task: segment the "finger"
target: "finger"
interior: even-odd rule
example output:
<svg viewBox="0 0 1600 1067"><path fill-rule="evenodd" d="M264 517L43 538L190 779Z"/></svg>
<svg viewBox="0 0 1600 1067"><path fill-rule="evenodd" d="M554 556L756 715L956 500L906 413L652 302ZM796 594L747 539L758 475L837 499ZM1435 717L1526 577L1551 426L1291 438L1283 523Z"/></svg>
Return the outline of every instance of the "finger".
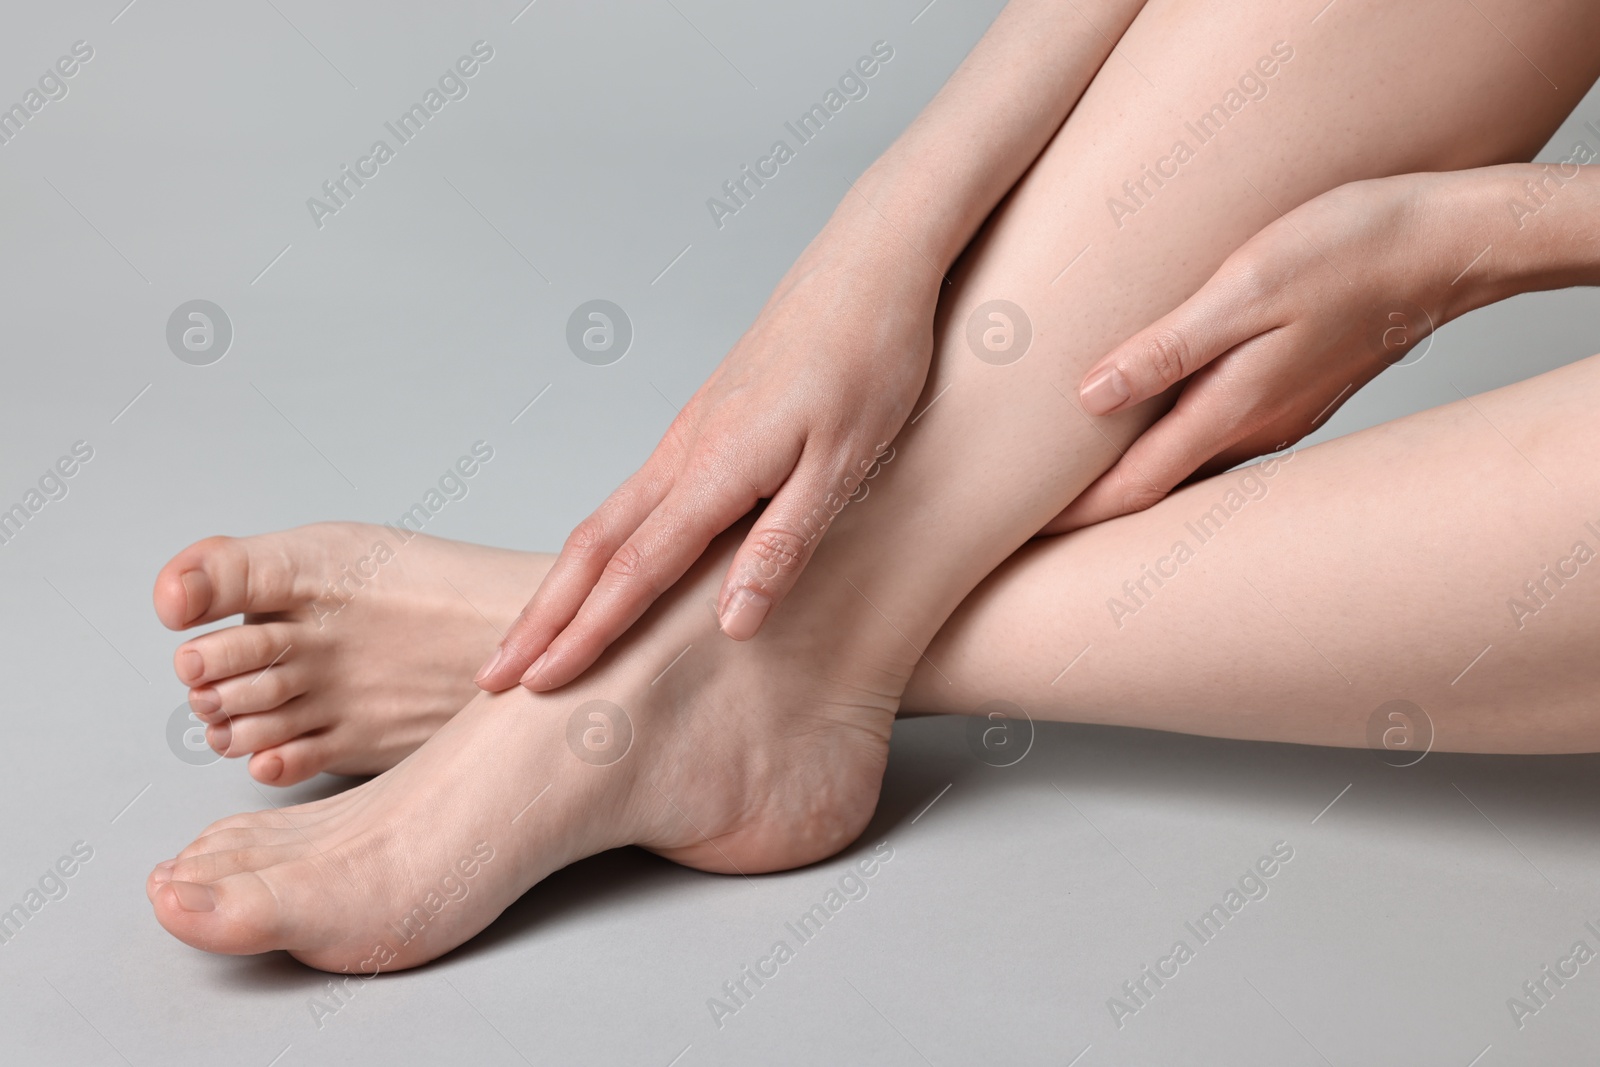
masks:
<svg viewBox="0 0 1600 1067"><path fill-rule="evenodd" d="M668 494L672 483L668 475L651 461L627 480L568 536L558 556L530 600L476 676L476 684L485 691L496 692L514 686L555 637L574 619L608 562Z"/></svg>
<svg viewBox="0 0 1600 1067"><path fill-rule="evenodd" d="M774 608L793 587L833 519L851 499L865 495L865 483L855 476L846 480L811 465L799 468L767 505L741 545L728 570L718 602L718 621L724 633L736 640L748 640L757 633Z"/></svg>
<svg viewBox="0 0 1600 1067"><path fill-rule="evenodd" d="M1119 460L1084 491L1040 532L1048 534L1062 533L1151 507L1222 451L1244 436L1247 428L1217 413L1217 405L1201 394L1209 391L1202 387L1189 389L1171 411L1145 431Z"/></svg>
<svg viewBox="0 0 1600 1067"><path fill-rule="evenodd" d="M1080 390L1080 400L1091 415L1105 415L1157 395L1232 348L1271 327L1256 286L1244 278L1241 272L1225 266L1182 305L1118 345L1087 372Z"/></svg>
<svg viewBox="0 0 1600 1067"><path fill-rule="evenodd" d="M521 676L522 685L537 693L554 689L576 678L698 560L713 539L748 512L760 497L756 488L746 480L699 477L681 483L617 550L603 566L576 615Z"/></svg>

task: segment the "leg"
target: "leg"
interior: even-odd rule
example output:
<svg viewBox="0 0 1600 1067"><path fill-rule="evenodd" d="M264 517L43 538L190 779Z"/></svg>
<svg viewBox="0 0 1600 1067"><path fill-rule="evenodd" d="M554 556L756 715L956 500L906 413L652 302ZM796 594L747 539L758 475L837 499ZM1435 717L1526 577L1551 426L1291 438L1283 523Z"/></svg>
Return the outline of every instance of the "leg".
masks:
<svg viewBox="0 0 1600 1067"><path fill-rule="evenodd" d="M1413 701L1428 712L1439 750L1495 752L1591 751L1600 748L1600 724L1588 713L1600 676L1589 642L1600 621L1600 585L1585 580L1600 553L1600 511L1585 511L1583 502L1600 497L1600 477L1585 460L1600 442L1584 415L1600 404L1600 356L1522 383L1189 486L1145 512L1022 548L974 592L940 632L907 687L903 706L917 712L968 713L997 698L1021 705L1036 719L1109 723L1246 739L1354 746L1372 743L1365 730L1372 711L1393 698ZM399 761L360 731L397 717L430 733L450 716L425 697L444 685L458 698L469 692L464 673L400 649L377 676L353 690L344 673L363 659L353 653L398 621L412 631L443 634L465 660L487 648L521 606L516 596L487 602L482 626L463 625L462 602L435 597L409 573L382 590L382 613L352 615L327 646L309 621L294 640L314 649L303 698L338 715L337 696L373 717L336 721L361 761ZM287 563L306 574L332 539L364 552L386 530L327 525L233 542L206 541L183 554L219 572ZM509 568L537 581L553 557L435 542L454 585L485 590ZM209 655L235 630L192 641Z"/></svg>
<svg viewBox="0 0 1600 1067"><path fill-rule="evenodd" d="M936 360L919 418L895 444L899 457L865 507L845 510L831 539L867 531L877 554L839 546L845 574L914 644L953 609L951 593L965 594L1086 485L1155 414L1148 408L1092 423L1072 399L1087 363L1193 291L1240 242L1285 209L1348 180L1404 171L1461 167L1526 156L1545 140L1600 70L1600 60L1565 41L1578 22L1600 31L1600 13L1578 4L1561 5L1514 46L1480 15L1466 20L1454 3L1333 7L1316 23L1269 14L1254 5L1198 8L1157 2L1140 14L1107 64L1053 142L977 240L941 310ZM1019 361L1000 367L973 358L967 333L975 312L995 298L1017 304L1032 323L1032 346ZM1384 42L1421 35L1442 45L1422 66L1399 74ZM1226 95L1263 55L1279 61L1269 94L1256 101ZM1329 141L1329 126L1360 134ZM1497 73L1482 79L1480 63Z"/></svg>
<svg viewBox="0 0 1600 1067"><path fill-rule="evenodd" d="M1373 743L1367 720L1387 700L1406 699L1425 709L1439 750L1495 752L1591 751L1600 748L1600 725L1589 712L1600 675L1589 641L1600 620L1600 587L1584 580L1600 549L1600 511L1586 512L1582 502L1600 497L1600 478L1584 460L1600 442L1584 415L1600 404L1599 356L1539 378L1190 486L1148 511L1021 549L974 592L941 631L908 685L904 706L917 712L970 713L992 699L1015 702L1038 720L1103 722L1236 738L1353 746ZM412 733L430 733L450 717L444 701L470 693L461 664L448 668L408 650L363 682L345 674L371 658L351 654L396 625L450 636L437 644L467 659L488 647L521 606L516 596L488 602L482 626L464 624L461 597L439 598L413 572L374 592L381 610L339 620L347 628L324 638L302 608L293 641L308 648L304 699L334 717L333 734L363 763L398 763L377 725L399 720ZM284 562L307 574L330 541L363 552L387 530L328 525L234 542L206 541L185 554L224 575L253 563L259 575ZM536 581L553 557L434 542L453 585L484 591L510 568ZM210 656L235 630L194 641ZM337 718L340 700L353 701L348 718Z"/></svg>
<svg viewBox="0 0 1600 1067"><path fill-rule="evenodd" d="M1328 14L1270 96L1244 110L1120 231L1104 205L1108 193L1173 143L1183 116L1205 113L1284 34L1275 11L1151 6L1121 45L1140 69L1161 74L1159 90L1122 63L1110 64L970 252L942 313L927 410L864 505L846 509L783 612L745 646L718 639L707 602L733 543L725 539L579 684L549 694L508 693L477 698L406 761L381 777L325 802L225 821L151 876L156 917L181 939L219 952L288 948L315 966L389 969L421 963L464 941L549 871L593 850L636 841L680 862L718 871L758 871L803 864L830 854L860 834L875 802L894 711L923 649L967 593L1104 468L1112 449L1065 397L1090 359L1185 295L1273 212L1350 178L1432 166L1463 166L1526 154L1576 99L1577 89L1552 90L1490 26L1474 29L1444 0L1403 6L1348 4L1345 23ZM1519 18L1519 46L1570 87L1584 76L1578 39L1600 16L1573 2ZM964 324L977 305L1000 296L1032 310L1033 353L1003 368L973 358ZM593 716L632 723L633 746L619 762L594 767L567 740L609 733ZM480 850L503 858L447 908L433 887ZM1314 116L1337 115L1363 136L1330 144ZM1151 415L1137 411L1105 423L1105 432L1125 442ZM423 907L416 934L396 944L388 924ZM1088 241L1094 247L1051 287Z"/></svg>
<svg viewBox="0 0 1600 1067"><path fill-rule="evenodd" d="M1218 476L1180 491L1148 511L1022 550L965 602L927 653L955 685L919 670L905 699L918 710L967 711L991 699L1012 700L1036 718L1119 723L1236 738L1352 746L1369 745L1368 717L1388 700L1411 700L1431 719L1436 749L1483 752L1555 752L1600 750L1600 720L1592 711L1600 673L1592 642L1600 620L1600 475L1589 460L1600 438L1588 416L1600 401L1600 356L1530 380L1296 453L1283 461Z"/></svg>

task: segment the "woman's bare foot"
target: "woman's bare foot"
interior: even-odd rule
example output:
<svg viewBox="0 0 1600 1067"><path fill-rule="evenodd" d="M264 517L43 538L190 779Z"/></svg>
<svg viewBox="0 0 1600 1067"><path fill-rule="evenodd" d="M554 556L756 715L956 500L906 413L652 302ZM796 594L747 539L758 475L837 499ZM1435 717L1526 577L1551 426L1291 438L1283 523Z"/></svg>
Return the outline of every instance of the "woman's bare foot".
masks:
<svg viewBox="0 0 1600 1067"><path fill-rule="evenodd" d="M417 748L477 692L470 677L549 567L549 557L449 541L388 527L349 523L321 523L254 538L210 537L186 548L165 565L155 582L154 605L163 623L175 631L244 613L244 624L201 635L179 645L173 664L214 749L230 757L251 754L250 773L261 782L287 786L323 771L365 775L387 770Z"/></svg>
<svg viewBox="0 0 1600 1067"><path fill-rule="evenodd" d="M876 804L898 694L916 659L844 583L811 582L755 640L738 644L718 633L711 601L744 526L725 536L584 678L554 693L480 694L399 766L340 795L305 805L224 819L152 874L147 887L159 921L180 940L211 951L246 954L284 948L316 968L370 973L422 964L467 940L543 876L585 855L634 842L684 864L713 871L753 873L801 865L833 854L861 833ZM428 655L425 636L411 651Z"/></svg>

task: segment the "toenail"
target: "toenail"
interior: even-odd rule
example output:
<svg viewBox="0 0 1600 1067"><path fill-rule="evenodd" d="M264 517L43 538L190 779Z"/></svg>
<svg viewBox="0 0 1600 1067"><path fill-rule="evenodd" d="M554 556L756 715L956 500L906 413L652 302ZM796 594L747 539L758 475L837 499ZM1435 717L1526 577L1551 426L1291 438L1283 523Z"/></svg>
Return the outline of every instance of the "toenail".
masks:
<svg viewBox="0 0 1600 1067"><path fill-rule="evenodd" d="M184 910L192 912L207 912L215 910L216 904L215 896L210 887L196 883L180 881L172 881L168 883L176 897L178 903Z"/></svg>
<svg viewBox="0 0 1600 1067"><path fill-rule="evenodd" d="M152 875L153 881L158 884L164 884L170 882L172 878L172 873L176 864L177 860L168 860L157 865Z"/></svg>
<svg viewBox="0 0 1600 1067"><path fill-rule="evenodd" d="M475 684L480 684L497 668L505 657L505 648L497 648L491 658L481 667L474 680Z"/></svg>
<svg viewBox="0 0 1600 1067"><path fill-rule="evenodd" d="M197 681L204 673L204 663L201 654L191 649L181 650L178 656L178 673L181 679L190 683Z"/></svg>
<svg viewBox="0 0 1600 1067"><path fill-rule="evenodd" d="M179 577L186 594L186 622L192 621L202 615L209 608L212 596L212 587L208 577L203 571L186 571Z"/></svg>
<svg viewBox="0 0 1600 1067"><path fill-rule="evenodd" d="M220 709L221 705L220 697L216 690L211 688L190 690L189 701L191 708L198 715L213 715Z"/></svg>
<svg viewBox="0 0 1600 1067"><path fill-rule="evenodd" d="M208 728L208 739L213 749L220 754L226 756L231 742L231 726L227 721Z"/></svg>
<svg viewBox="0 0 1600 1067"><path fill-rule="evenodd" d="M284 764L282 758L274 755L263 758L255 771L257 779L265 783L274 782L280 778L284 771Z"/></svg>

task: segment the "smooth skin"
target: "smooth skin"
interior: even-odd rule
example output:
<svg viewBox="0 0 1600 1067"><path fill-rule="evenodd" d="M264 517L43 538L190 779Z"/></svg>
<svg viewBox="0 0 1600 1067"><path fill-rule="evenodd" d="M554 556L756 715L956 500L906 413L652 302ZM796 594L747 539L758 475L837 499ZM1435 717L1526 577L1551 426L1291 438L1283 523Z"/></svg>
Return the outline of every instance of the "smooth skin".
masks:
<svg viewBox="0 0 1600 1067"><path fill-rule="evenodd" d="M944 272L981 218L1060 121L1139 4L1109 3L1101 7L1020 2L1011 4L951 82L902 139L869 171L774 295L748 336L680 415L647 465L572 534L554 570L477 679L485 689L504 688L520 670L522 683L536 690L554 688L575 676L675 578L709 538L761 498L772 497L718 595L724 633L748 639L798 578L832 518L818 503L859 477L908 416L906 401L926 373L931 292L923 266ZM1214 384L1232 374L1215 370L1129 458L1045 529L1055 533L1147 505L1192 473L1216 471L1297 439L1338 403L1331 395L1308 414L1216 411L1242 402ZM1377 219L1401 221L1407 205L1389 191L1345 196L1358 203L1331 211L1306 205L1219 276L1207 298L1230 285L1233 305L1267 291L1312 251L1337 273L1317 237L1338 248L1378 236ZM1102 415L1153 396L1204 363L1185 334L1164 323L1130 341L1090 372L1083 384L1085 410ZM1256 384L1256 393L1280 409L1322 394L1280 368L1273 385ZM1365 277L1363 318L1381 319L1416 279L1398 279L1378 294ZM1340 378L1348 396L1383 367L1373 364L1348 374L1322 363L1313 373ZM1284 341L1247 346L1224 366L1269 358ZM1478 8L1467 31L1497 30L1505 12ZM1356 234L1327 233L1327 216L1357 216ZM1526 69L1562 97L1541 59ZM1441 322L1405 326L1414 337Z"/></svg>
<svg viewBox="0 0 1600 1067"><path fill-rule="evenodd" d="M1527 664L1570 658L1562 638L1589 621L1581 597L1563 596L1560 614L1542 611L1577 575L1540 569L1533 594L1520 587L1516 569L1570 532L1573 514L1545 491L1547 476L1570 497L1592 445L1581 433L1596 370L1586 365L1297 456L1292 477L1273 480L1286 458L1201 483L1150 519L1023 549L973 593L934 644L952 689L926 661L918 664L906 702L919 712L971 712L998 689L1042 719L1085 718L1247 738L1262 736L1256 715L1237 721L1238 708L1271 695L1302 710L1274 739L1334 744L1372 743L1335 721L1384 689L1427 694L1430 707L1454 709L1436 746L1477 751L1579 751L1596 743L1581 725L1565 721L1591 689L1581 670L1563 687L1539 686L1549 728L1493 733L1483 722L1513 702L1526 675L1502 655L1475 666L1472 687L1436 687L1449 664L1419 665L1414 650L1461 651L1441 630L1451 618L1510 641L1541 616ZM1086 395L1110 368L1131 386L1128 396L1086 406L1115 410L1158 395L1187 370L1184 396L1051 525L1074 530L1163 500L1159 478L1186 479L1196 466L1228 465L1313 429L1362 382L1398 361L1402 375L1428 331L1472 309L1521 292L1600 282L1600 177L1591 165L1514 164L1356 182L1317 197L1247 241L1192 298L1105 356L1086 376ZM342 565L395 538L384 528L329 524L241 541L209 538L173 558L156 582L157 613L175 630L244 611L246 623L184 643L173 660L217 752L251 759L253 777L285 785L324 770L367 774L387 769L433 734L473 692L462 677L516 617L513 588L539 583L553 558L414 537L374 584L331 600L326 590L347 577ZM1193 684L1209 663L1244 655L1238 631L1171 621L1177 596L1148 567L1172 557L1173 543L1201 547L1191 528L1231 493L1235 502L1265 499L1302 529L1366 531L1405 547L1430 544L1419 515L1491 535L1478 554L1458 564L1440 607L1411 605L1405 624L1419 636L1391 661L1367 647L1353 662L1383 665L1362 689L1281 689L1282 680L1185 704L1179 720L1129 701L1120 690L1088 691L1139 674L1154 692ZM1541 436L1536 415L1573 409L1568 447L1544 460L1500 472L1493 492L1507 521L1488 525L1470 515L1487 483L1460 477L1490 430L1511 442ZM1335 573L1337 556L1262 532L1256 507L1207 553L1212 567L1250 559L1293 576ZM1293 599L1313 616L1344 615L1350 602L1398 603L1377 588L1378 572L1365 566L1337 581L1298 582ZM1405 486L1376 472L1404 460L1391 454L1394 434L1420 420L1426 427ZM1239 582L1210 592L1227 620L1260 605ZM1044 689L1037 684L1052 668L1051 653L1079 641L1086 652ZM1154 631L1157 643L1193 653L1173 658L1142 647ZM1481 470L1504 468L1491 439ZM1307 492L1306 469L1334 489ZM1549 562L1582 570L1569 550ZM1374 508L1389 521L1374 527L1365 512ZM1112 578L1137 581L1131 598ZM1265 662L1296 663L1292 649ZM1510 589L1503 605L1482 593ZM1162 611L1141 611L1160 592ZM1150 679L1156 661L1172 669Z"/></svg>
<svg viewBox="0 0 1600 1067"><path fill-rule="evenodd" d="M225 819L150 876L156 918L181 940L216 952L287 950L314 966L393 969L427 961L469 938L548 872L592 851L633 841L699 869L751 872L797 866L832 854L859 835L875 807L895 711L936 633L972 590L1094 480L1158 413L1147 405L1095 420L1073 402L1084 373L1108 349L1192 295L1234 249L1283 211L1348 181L1396 173L1483 166L1530 156L1594 78L1600 9L1573 3L1518 14L1518 47L1442 0L1408 5L1343 1L1313 25L1314 10L1153 3L1141 11L1117 47L1129 61L1103 67L1057 134L968 250L936 315L930 382L867 502L843 510L783 605L749 642L723 640L712 607L746 529L731 530L580 680L555 692L482 694L395 769L324 802ZM1255 101L1120 230L1104 206L1107 196L1170 144L1183 119L1209 109L1274 43L1298 39L1269 96ZM481 844L493 848L499 865L415 937L378 953L376 943ZM1017 361L998 366L966 348L966 324L980 305L998 298L1018 304L1032 320L1032 348ZM634 743L619 762L597 768L568 746L567 724L598 699L627 711ZM1360 135L1329 140L1325 124L1335 115ZM1526 53L1563 89L1529 68Z"/></svg>
<svg viewBox="0 0 1600 1067"><path fill-rule="evenodd" d="M476 679L489 692L520 682L535 692L553 689L577 676L701 555L709 541L765 499L769 501L747 536L716 599L723 633L747 641L793 586L831 524L829 494L851 495L906 422L926 381L934 340L934 314L952 264L986 217L1051 139L1145 0L1013 0L923 113L846 193L833 218L785 276L749 330L685 406L645 465L572 532L548 576Z"/></svg>
<svg viewBox="0 0 1600 1067"><path fill-rule="evenodd" d="M1370 722L1392 700L1414 703L1414 737L1436 751L1540 753L1600 751L1600 716L1592 711L1600 667L1589 646L1600 621L1600 518L1600 475L1588 460L1600 440L1587 414L1600 404L1599 355L1527 381L1192 484L1137 512L1066 536L1038 539L1014 555L964 602L915 668L901 707L915 713L984 714L993 701L1007 701L1035 720L1103 723L1243 739L1358 747L1384 743ZM207 538L174 557L157 582L156 603L164 619L191 611L181 574L198 573L232 599L207 596L214 609L256 609L245 625L207 634L179 647L247 683L272 662L280 638L307 649L296 696L276 707L234 717L263 723L233 736L277 738L295 730L294 701L319 708L319 728L292 740L234 746L260 781L282 785L358 760L370 772L391 768L446 723L473 692L464 672L439 666L480 658L519 610L513 599L485 600L479 626L461 616L477 608L433 595L441 584L485 590L511 572L539 581L555 558L431 539L410 569L381 575L381 610L347 614L320 631L310 604L340 561L391 535L384 527L328 522L254 538ZM388 639L400 628L433 634L427 659ZM1192 555L1179 564L1172 549L1181 541Z"/></svg>
<svg viewBox="0 0 1600 1067"><path fill-rule="evenodd" d="M1573 163L1517 164L1455 172L1405 175L1346 184L1295 209L1248 241L1188 300L1108 353L1086 374L1079 398L1089 413L1104 416L1152 398L1181 383L1179 399L1117 462L1045 529L1049 533L1078 528L1148 506L1194 474L1220 471L1301 440L1382 370L1407 361L1433 330L1473 309L1521 292L1600 283L1600 175L1595 167Z"/></svg>
<svg viewBox="0 0 1600 1067"><path fill-rule="evenodd" d="M952 686L930 670L918 670L903 700L906 708L970 713L991 700L1011 701L1037 719L1128 725L1221 737L1338 746L1491 753L1600 752L1600 663L1592 649L1600 624L1600 472L1591 460L1600 440L1592 415L1600 398L1599 355L1516 384L1185 486L1143 511L1024 547L968 599L926 652ZM1415 706L1397 709L1409 722L1387 718L1391 700ZM1396 724L1408 733L1383 737Z"/></svg>

